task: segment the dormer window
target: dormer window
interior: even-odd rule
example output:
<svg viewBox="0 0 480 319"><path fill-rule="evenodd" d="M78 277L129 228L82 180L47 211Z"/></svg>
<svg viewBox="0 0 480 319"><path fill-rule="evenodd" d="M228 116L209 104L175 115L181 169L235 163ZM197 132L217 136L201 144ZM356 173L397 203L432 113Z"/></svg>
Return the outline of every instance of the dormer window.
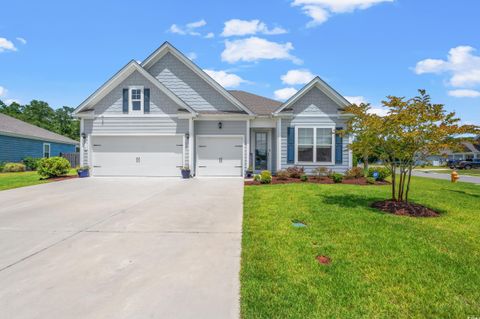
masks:
<svg viewBox="0 0 480 319"><path fill-rule="evenodd" d="M130 113L143 113L144 103L143 87L139 87L135 86L137 87L129 87L129 97L130 95L129 104Z"/></svg>

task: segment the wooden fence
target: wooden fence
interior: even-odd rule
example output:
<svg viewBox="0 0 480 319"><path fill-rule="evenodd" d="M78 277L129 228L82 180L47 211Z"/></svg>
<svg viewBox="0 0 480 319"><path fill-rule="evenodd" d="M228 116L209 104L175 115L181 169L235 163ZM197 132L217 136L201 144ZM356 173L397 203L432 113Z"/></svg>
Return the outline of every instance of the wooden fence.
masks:
<svg viewBox="0 0 480 319"><path fill-rule="evenodd" d="M74 152L76 153L61 153L60 156L68 160L69 161L72 168L79 166L80 166L80 153L78 152Z"/></svg>

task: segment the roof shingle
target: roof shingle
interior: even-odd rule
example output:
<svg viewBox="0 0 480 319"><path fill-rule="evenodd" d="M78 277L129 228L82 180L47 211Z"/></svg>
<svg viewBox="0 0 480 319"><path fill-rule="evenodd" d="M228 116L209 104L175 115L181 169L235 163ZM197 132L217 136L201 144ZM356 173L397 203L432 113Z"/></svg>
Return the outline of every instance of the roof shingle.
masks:
<svg viewBox="0 0 480 319"><path fill-rule="evenodd" d="M283 104L281 102L271 99L247 92L238 90L229 90L228 92L231 94L244 105L250 109L254 113L260 115L270 115L278 108Z"/></svg>

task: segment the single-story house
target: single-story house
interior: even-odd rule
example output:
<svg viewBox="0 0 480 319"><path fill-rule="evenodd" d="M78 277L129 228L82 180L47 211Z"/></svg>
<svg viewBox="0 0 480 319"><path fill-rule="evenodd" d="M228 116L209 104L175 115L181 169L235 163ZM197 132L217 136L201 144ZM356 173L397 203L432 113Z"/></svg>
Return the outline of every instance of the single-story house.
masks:
<svg viewBox="0 0 480 319"><path fill-rule="evenodd" d="M180 176L181 167L189 167L193 176L242 176L250 169L256 172L267 170L274 172L293 166L303 166L308 173L317 167L324 166L336 171L344 171L352 166L352 155L349 149L350 137L338 134L349 117L343 110L349 103L345 98L318 77L314 79L284 103L243 91L228 91L172 45L166 42L140 63L132 60L76 108L74 115L81 120L81 164L91 167L91 173L95 176Z"/></svg>
<svg viewBox="0 0 480 319"><path fill-rule="evenodd" d="M439 166L446 165L448 160L467 160L480 159L480 137L477 137L473 142L467 141L462 142L459 148L455 150L446 149L439 155L431 155L427 157L427 161L419 161L418 164L431 164L434 166Z"/></svg>
<svg viewBox="0 0 480 319"><path fill-rule="evenodd" d="M71 153L75 152L79 142L39 127L0 113L0 162L19 162L26 157L41 158L45 157L58 156L62 153Z"/></svg>

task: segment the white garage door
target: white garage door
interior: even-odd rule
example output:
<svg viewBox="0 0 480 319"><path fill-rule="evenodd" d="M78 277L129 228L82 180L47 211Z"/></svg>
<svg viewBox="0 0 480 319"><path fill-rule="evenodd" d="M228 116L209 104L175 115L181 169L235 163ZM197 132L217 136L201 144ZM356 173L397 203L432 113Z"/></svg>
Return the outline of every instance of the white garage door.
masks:
<svg viewBox="0 0 480 319"><path fill-rule="evenodd" d="M197 136L196 146L197 152L197 175L202 176L242 176L243 139L242 137L210 136Z"/></svg>
<svg viewBox="0 0 480 319"><path fill-rule="evenodd" d="M180 176L183 157L183 136L93 136L92 141L93 153L92 151L93 174L97 176Z"/></svg>

